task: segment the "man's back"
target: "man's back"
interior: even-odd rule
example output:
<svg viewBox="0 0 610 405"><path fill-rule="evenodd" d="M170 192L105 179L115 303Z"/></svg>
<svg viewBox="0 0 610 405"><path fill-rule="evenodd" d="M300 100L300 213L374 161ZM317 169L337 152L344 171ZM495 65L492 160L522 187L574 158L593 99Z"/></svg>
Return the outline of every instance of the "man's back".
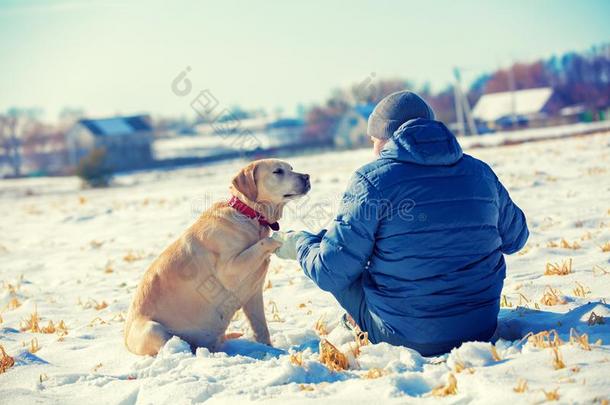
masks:
<svg viewBox="0 0 610 405"><path fill-rule="evenodd" d="M326 233L315 235L302 232L298 240L298 258L305 273L322 289L330 291L371 336L373 340L411 347L426 355L443 353L467 340L489 340L495 331L505 268L503 253L514 253L526 243L528 232L524 215L514 203L491 169L484 163L462 153L456 138L442 123L429 119L417 118L406 122L397 129L380 153L380 158L360 168L352 177L335 220Z"/></svg>
<svg viewBox="0 0 610 405"><path fill-rule="evenodd" d="M505 265L501 249L503 242L498 226L501 206L497 177L486 164L465 154L452 165L425 165L389 158L384 158L362 168L361 172L379 192L379 196L386 208L381 215L377 230L375 248L363 278L366 299L372 311L376 312L390 330L403 338L412 345L454 345L456 341L489 339L495 330L505 270Z"/></svg>

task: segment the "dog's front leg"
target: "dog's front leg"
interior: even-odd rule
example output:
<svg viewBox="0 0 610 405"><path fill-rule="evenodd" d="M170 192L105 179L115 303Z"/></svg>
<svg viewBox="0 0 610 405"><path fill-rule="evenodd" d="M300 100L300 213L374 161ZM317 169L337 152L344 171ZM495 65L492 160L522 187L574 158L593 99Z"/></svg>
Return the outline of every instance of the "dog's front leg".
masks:
<svg viewBox="0 0 610 405"><path fill-rule="evenodd" d="M270 238L265 238L252 245L228 262L225 270L219 274L221 280L226 287L231 290L235 290L245 283L252 284L266 269L262 267L269 258L273 251L280 247L282 243Z"/></svg>
<svg viewBox="0 0 610 405"><path fill-rule="evenodd" d="M253 331L255 340L258 342L271 346L270 334L268 328L264 310L264 306L262 290L262 282L257 290L243 306L243 310L250 324Z"/></svg>

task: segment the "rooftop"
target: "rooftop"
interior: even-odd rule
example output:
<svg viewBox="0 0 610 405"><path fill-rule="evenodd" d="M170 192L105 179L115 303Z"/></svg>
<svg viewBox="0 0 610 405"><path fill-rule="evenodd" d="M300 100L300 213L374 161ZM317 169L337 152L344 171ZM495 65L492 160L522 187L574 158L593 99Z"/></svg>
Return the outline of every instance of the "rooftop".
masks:
<svg viewBox="0 0 610 405"><path fill-rule="evenodd" d="M512 92L504 92L485 94L480 98L473 110L473 115L475 118L487 121L493 121L513 114L513 99L514 101L514 114L520 116L525 116L540 113L551 97L553 92L552 88L548 87L531 89L519 90Z"/></svg>

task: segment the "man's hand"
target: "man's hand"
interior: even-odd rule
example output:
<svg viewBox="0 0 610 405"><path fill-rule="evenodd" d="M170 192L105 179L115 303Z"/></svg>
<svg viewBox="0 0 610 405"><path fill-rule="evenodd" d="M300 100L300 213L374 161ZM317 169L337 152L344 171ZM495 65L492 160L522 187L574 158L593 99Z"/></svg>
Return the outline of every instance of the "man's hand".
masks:
<svg viewBox="0 0 610 405"><path fill-rule="evenodd" d="M275 240L281 242L282 246L275 251L276 256L282 259L293 260L297 260L297 255L296 242L298 233L293 231L284 232L278 231L273 233L271 237Z"/></svg>

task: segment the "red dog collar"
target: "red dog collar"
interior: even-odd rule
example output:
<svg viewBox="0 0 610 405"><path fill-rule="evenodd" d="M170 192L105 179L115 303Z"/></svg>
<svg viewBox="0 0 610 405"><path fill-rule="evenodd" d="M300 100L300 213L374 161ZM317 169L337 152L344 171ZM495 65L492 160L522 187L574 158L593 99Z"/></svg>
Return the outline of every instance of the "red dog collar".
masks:
<svg viewBox="0 0 610 405"><path fill-rule="evenodd" d="M270 223L259 213L244 203L236 197L232 195L232 197L228 202L228 206L232 207L241 213L252 219L257 219L259 223L264 226L267 226L273 230L278 231L280 227L278 222Z"/></svg>

